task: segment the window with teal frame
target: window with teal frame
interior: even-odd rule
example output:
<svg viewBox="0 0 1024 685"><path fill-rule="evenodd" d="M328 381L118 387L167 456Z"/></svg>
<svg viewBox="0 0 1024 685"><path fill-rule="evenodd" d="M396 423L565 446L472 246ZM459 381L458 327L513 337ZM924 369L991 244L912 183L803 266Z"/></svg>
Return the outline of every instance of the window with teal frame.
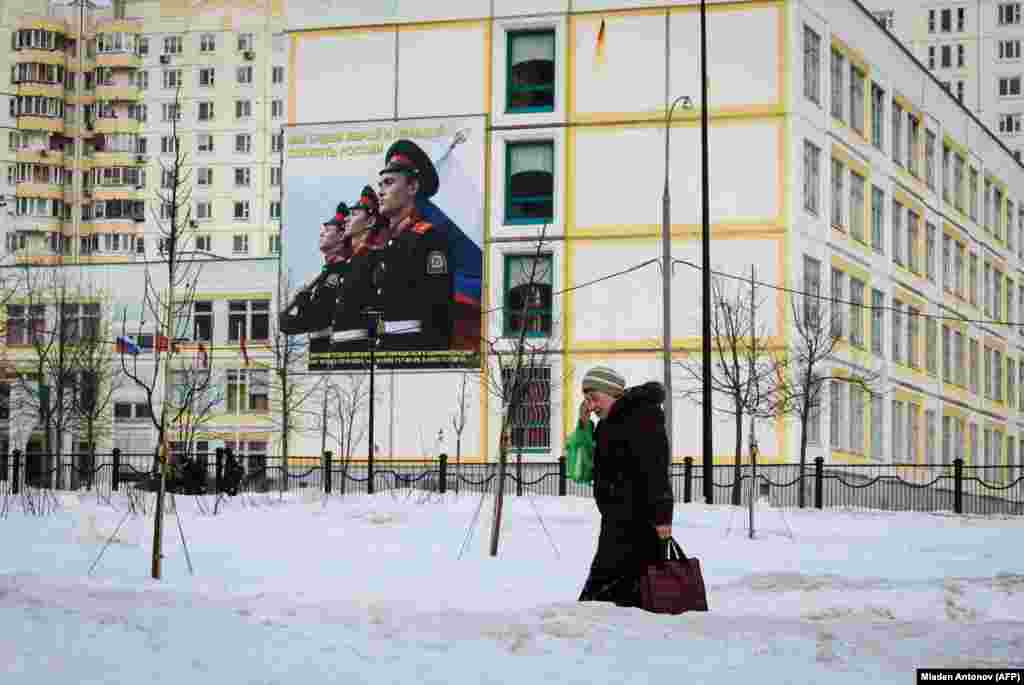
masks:
<svg viewBox="0 0 1024 685"><path fill-rule="evenodd" d="M545 337L551 335L552 321L552 275L553 261L551 255L507 255L505 259L504 294L504 336L509 337L517 336L525 330L526 337Z"/></svg>
<svg viewBox="0 0 1024 685"><path fill-rule="evenodd" d="M538 224L549 223L553 217L554 165L554 145L552 141L533 141L529 142L511 142L506 145L505 184L505 224Z"/></svg>
<svg viewBox="0 0 1024 685"><path fill-rule="evenodd" d="M551 368L546 366L527 365L521 368L517 374L510 368L502 368L502 378L505 401L509 407L508 421L511 453L544 453L551 450ZM512 382L518 375L519 383Z"/></svg>
<svg viewBox="0 0 1024 685"><path fill-rule="evenodd" d="M552 29L509 32L508 36L507 59L507 93L506 112L511 113L550 112L554 110L555 83L555 34Z"/></svg>

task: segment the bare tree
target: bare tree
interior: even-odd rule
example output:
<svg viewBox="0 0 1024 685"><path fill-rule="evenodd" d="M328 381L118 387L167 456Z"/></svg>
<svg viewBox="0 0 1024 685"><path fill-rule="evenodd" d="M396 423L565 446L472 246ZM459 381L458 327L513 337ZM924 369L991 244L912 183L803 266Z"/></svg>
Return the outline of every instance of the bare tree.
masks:
<svg viewBox="0 0 1024 685"><path fill-rule="evenodd" d="M78 388L72 395L72 408L79 435L88 452L79 456L80 464L75 473L79 475L88 474L87 482L91 487L97 442L111 436L113 431L112 408L114 395L125 382L112 341L115 336L109 313L110 297L101 297L96 292L86 292L86 306L98 305L98 310L84 318L77 346Z"/></svg>
<svg viewBox="0 0 1024 685"><path fill-rule="evenodd" d="M496 556L498 552L506 475L510 448L527 444L531 430L546 430L529 424L541 424L546 417L530 416L535 409L529 402L532 394L549 394L555 385L551 382L549 360L552 353L550 308L545 309L542 304L551 302L551 285L550 262L544 259L547 225L543 225L530 259L524 261L515 279L518 283L505 315L512 317L510 328L518 332L514 337L501 339L493 338L486 341L488 369L485 374L487 391L501 403L501 421L499 435L497 490L495 498L490 544L490 556ZM531 333L542 334L535 337Z"/></svg>
<svg viewBox="0 0 1024 685"><path fill-rule="evenodd" d="M747 287L741 283L731 291L720 277L712 280L712 377L710 381L713 394L724 399L724 403L714 407L714 411L734 417L734 483L732 493L732 505L741 504L741 480L740 476L743 448L743 417L769 418L775 414L774 387L777 376L777 364L767 344L768 336L767 326L758 319L758 304L756 286ZM676 367L682 370L686 381L683 396L699 404L701 400L704 381L702 364L698 358L676 362Z"/></svg>
<svg viewBox="0 0 1024 685"><path fill-rule="evenodd" d="M162 521L166 485L169 430L182 420L184 413L209 390L212 374L192 374L193 384L176 391L182 393L178 401L172 401L169 374L181 349L174 341L187 337L202 263L196 256L194 245L195 224L191 216L191 170L187 167L188 157L180 143L178 129L181 107L180 85L175 97L170 136L173 144L173 158L169 161L160 160L161 182L156 198L158 206L150 209L162 261L158 262L164 269L163 274L155 273L146 262L142 315L157 322L158 328L154 355L148 356L141 365L138 354L121 353L122 372L143 392L157 436L153 466L159 470L155 512L152 577L158 580L161 576ZM122 322L122 335L126 334L126 324Z"/></svg>
<svg viewBox="0 0 1024 685"><path fill-rule="evenodd" d="M843 344L841 318L844 312L838 303L833 302L828 306L814 293L800 298L793 296L790 301L795 336L784 358L777 368L778 391L775 397L778 414L788 414L796 418L800 425L800 447L799 452L800 474L804 473L807 460L808 428L812 421L818 422L826 388L832 382L848 383L865 390L868 397L874 395L878 377L876 372L862 369L848 375L838 375L831 372L835 366L847 366L837 354ZM805 507L805 491L801 484L798 493L798 506Z"/></svg>
<svg viewBox="0 0 1024 685"><path fill-rule="evenodd" d="M301 335L288 334L282 331L277 317L270 317L272 327L270 349L273 355L273 367L270 393L272 400L272 417L280 431L283 475L286 479L289 472L289 461L291 437L296 434L311 429L303 419L311 412L318 394L323 390L324 377L311 382L309 376L304 375L309 361L308 344ZM281 283L281 301L289 302L295 294L290 272Z"/></svg>
<svg viewBox="0 0 1024 685"><path fill-rule="evenodd" d="M319 415L314 418L312 427L321 432L321 452L325 451L330 443L335 454L342 461L342 473L341 490L344 491L350 465L356 447L366 438L368 431L369 386L367 373L355 371L347 373L329 375L320 383L314 400L320 403Z"/></svg>
<svg viewBox="0 0 1024 685"><path fill-rule="evenodd" d="M468 416L467 406L468 398L468 373L463 373L461 379L460 388L457 395L457 403L456 410L451 416L451 423L456 439L456 469L455 490L457 494L459 490L459 475L461 471L461 456L462 436L467 424Z"/></svg>

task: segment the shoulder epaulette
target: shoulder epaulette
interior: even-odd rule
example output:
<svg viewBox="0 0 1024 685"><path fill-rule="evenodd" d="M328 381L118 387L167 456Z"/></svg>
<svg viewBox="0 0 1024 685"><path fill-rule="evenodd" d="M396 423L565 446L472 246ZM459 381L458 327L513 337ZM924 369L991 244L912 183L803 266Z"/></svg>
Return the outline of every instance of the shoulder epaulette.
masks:
<svg viewBox="0 0 1024 685"><path fill-rule="evenodd" d="M431 222L421 219L412 226L410 230L419 235L425 234L433 228L433 224Z"/></svg>

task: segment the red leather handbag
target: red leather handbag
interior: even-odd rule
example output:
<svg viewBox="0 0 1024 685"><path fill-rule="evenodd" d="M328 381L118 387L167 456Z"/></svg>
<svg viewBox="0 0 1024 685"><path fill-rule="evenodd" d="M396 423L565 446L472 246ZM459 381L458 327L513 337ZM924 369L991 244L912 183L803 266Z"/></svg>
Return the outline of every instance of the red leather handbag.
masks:
<svg viewBox="0 0 1024 685"><path fill-rule="evenodd" d="M670 537L665 543L665 559L648 565L640 580L641 608L652 613L678 614L688 611L708 611L707 597L699 560L693 557L687 557L674 539Z"/></svg>

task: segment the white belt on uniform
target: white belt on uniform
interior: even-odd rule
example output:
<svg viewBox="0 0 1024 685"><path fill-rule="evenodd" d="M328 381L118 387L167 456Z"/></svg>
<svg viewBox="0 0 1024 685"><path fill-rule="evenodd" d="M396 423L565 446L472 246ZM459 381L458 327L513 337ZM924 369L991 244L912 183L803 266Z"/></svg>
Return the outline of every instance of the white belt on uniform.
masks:
<svg viewBox="0 0 1024 685"><path fill-rule="evenodd" d="M384 322L384 333L394 335L413 334L422 332L422 320L399 320L397 321L388 321ZM331 336L332 342L345 342L365 339L369 337L368 329L363 328L340 331L335 331Z"/></svg>
<svg viewBox="0 0 1024 685"><path fill-rule="evenodd" d="M330 328L326 328L315 331L309 333L309 337L312 339L317 339L331 337L332 329Z"/></svg>

